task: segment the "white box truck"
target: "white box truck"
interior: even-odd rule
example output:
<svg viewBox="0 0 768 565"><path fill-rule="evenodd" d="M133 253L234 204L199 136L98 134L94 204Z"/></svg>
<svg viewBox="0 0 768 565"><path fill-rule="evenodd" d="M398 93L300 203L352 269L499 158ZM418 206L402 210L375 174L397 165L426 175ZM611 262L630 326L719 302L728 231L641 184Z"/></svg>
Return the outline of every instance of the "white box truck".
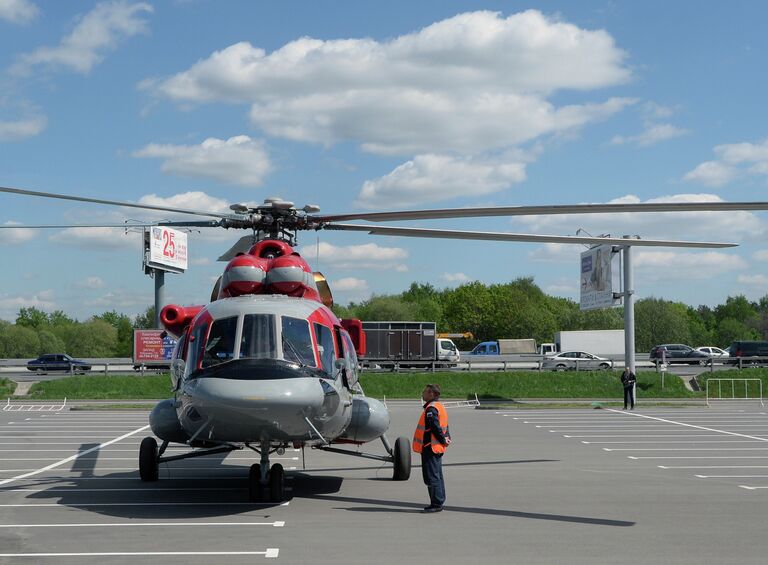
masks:
<svg viewBox="0 0 768 565"><path fill-rule="evenodd" d="M558 352L573 351L581 351L591 353L599 356L620 355L624 355L625 351L624 336L624 329L617 330L596 330L564 331L556 332L555 337L555 343Z"/></svg>

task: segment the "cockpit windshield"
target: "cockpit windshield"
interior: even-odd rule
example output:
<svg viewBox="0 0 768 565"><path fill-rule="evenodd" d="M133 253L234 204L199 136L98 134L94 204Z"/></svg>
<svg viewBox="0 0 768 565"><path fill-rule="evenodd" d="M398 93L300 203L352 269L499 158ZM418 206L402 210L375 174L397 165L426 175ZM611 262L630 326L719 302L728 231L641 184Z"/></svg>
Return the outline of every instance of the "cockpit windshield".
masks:
<svg viewBox="0 0 768 565"><path fill-rule="evenodd" d="M316 367L315 356L308 322L304 319L282 316L282 338L283 356L286 361L296 362L305 366Z"/></svg>
<svg viewBox="0 0 768 565"><path fill-rule="evenodd" d="M276 348L274 315L268 314L247 314L244 316L239 358L246 358L271 359L277 357Z"/></svg>
<svg viewBox="0 0 768 565"><path fill-rule="evenodd" d="M206 343L202 364L203 368L218 364L233 359L235 355L234 349L238 318L236 316L217 320L212 323L208 339Z"/></svg>

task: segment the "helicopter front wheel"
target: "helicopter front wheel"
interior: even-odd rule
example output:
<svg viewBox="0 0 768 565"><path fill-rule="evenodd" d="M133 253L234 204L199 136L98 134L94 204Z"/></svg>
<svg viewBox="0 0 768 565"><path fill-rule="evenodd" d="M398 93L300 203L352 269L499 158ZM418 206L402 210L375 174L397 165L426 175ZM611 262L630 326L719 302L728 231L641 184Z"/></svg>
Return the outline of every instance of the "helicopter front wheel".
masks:
<svg viewBox="0 0 768 565"><path fill-rule="evenodd" d="M410 441L405 437L402 436L397 438L394 446L393 455L394 469L393 480L398 481L408 480L411 472L411 456Z"/></svg>
<svg viewBox="0 0 768 565"><path fill-rule="evenodd" d="M152 437L145 437L140 444L139 461L140 479L145 482L153 482L158 480L159 475L158 448L157 441Z"/></svg>

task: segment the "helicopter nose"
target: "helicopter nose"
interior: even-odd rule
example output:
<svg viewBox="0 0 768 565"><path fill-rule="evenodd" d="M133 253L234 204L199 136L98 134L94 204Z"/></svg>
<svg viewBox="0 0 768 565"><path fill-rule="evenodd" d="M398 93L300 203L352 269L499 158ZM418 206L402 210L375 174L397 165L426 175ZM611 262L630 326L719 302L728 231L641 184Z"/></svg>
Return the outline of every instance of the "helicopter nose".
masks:
<svg viewBox="0 0 768 565"><path fill-rule="evenodd" d="M225 441L245 441L261 439L265 434L274 439L292 440L305 437L309 428L306 419L313 420L328 413L328 399L338 396L330 385L319 378L261 379L257 381L246 381L231 379L201 378L188 397L188 405L194 407L199 425L208 422L207 427L216 438Z"/></svg>

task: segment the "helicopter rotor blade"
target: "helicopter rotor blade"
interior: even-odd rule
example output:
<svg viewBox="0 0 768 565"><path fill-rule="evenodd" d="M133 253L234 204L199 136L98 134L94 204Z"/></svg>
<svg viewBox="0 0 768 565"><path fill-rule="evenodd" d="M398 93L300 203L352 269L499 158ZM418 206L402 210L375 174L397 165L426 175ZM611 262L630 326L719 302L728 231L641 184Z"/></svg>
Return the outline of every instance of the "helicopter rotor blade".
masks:
<svg viewBox="0 0 768 565"><path fill-rule="evenodd" d="M738 244L723 242L706 242L688 241L598 237L570 236L564 236L537 234L527 234L496 232L483 232L414 228L407 228L388 226L373 226L353 224L329 224L324 229L346 231L357 231L366 232L372 235L383 235L428 238L456 239L491 241L507 241L541 243L592 244L610 244L617 245L678 247L699 248L725 248L738 246Z"/></svg>
<svg viewBox="0 0 768 565"><path fill-rule="evenodd" d="M198 221L156 222L146 222L102 224L41 224L37 225L17 224L10 224L0 225L0 229L60 229L83 228L140 228L160 226L173 227L220 227L219 221L213 220L209 221Z"/></svg>
<svg viewBox="0 0 768 565"><path fill-rule="evenodd" d="M587 214L600 214L630 212L634 213L661 212L742 211L755 211L768 210L768 201L753 201L751 202L691 202L590 204L486 207L395 211L390 212L354 213L311 216L315 221L326 222L361 220L375 222L433 219L508 216Z"/></svg>
<svg viewBox="0 0 768 565"><path fill-rule="evenodd" d="M233 214L224 214L207 211L195 210L162 206L110 200L60 194L5 187L0 187L0 192L22 195L65 200L118 206L168 212L222 218L231 218Z"/></svg>

